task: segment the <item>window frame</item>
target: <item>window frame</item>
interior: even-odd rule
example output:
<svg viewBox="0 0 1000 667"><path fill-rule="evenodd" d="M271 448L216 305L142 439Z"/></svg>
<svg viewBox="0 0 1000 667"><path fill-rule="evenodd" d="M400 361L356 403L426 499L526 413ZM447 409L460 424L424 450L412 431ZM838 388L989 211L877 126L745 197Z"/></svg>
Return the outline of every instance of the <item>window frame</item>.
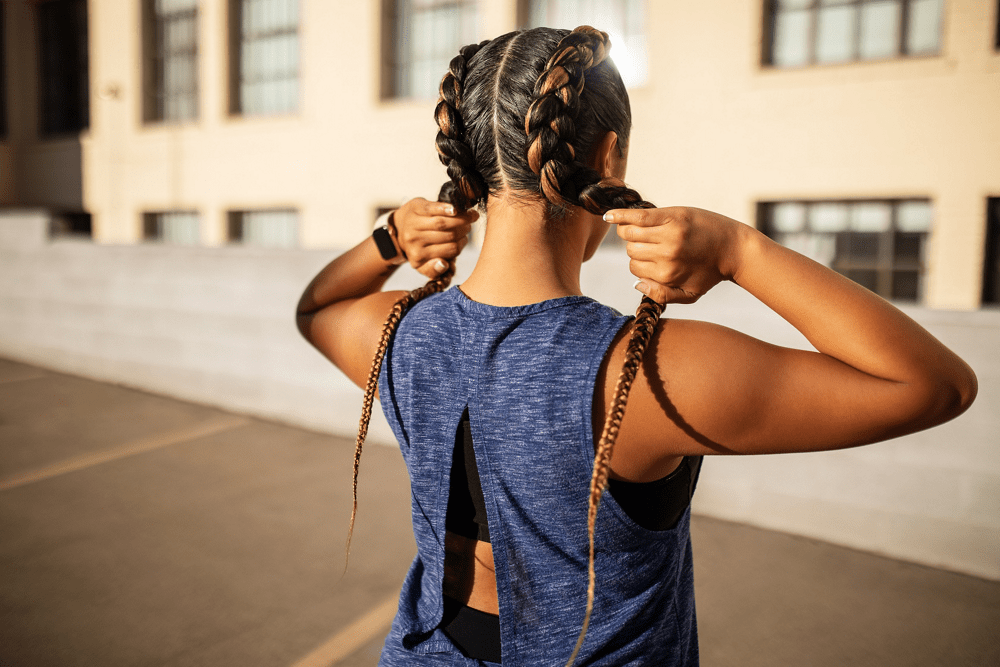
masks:
<svg viewBox="0 0 1000 667"><path fill-rule="evenodd" d="M295 34L298 57L294 78L296 82L296 93L294 103L291 107L273 111L247 111L243 96L244 73L242 65L245 37L243 31L243 16L244 4L249 0L227 0L228 16L228 96L228 111L230 116L245 117L262 117L296 115L299 111L301 100L301 20L302 0L288 0L298 5L296 12L297 20L294 30L278 30L275 34ZM293 77L285 77L281 79L266 79L271 81L280 80L289 80Z"/></svg>
<svg viewBox="0 0 1000 667"><path fill-rule="evenodd" d="M859 283L886 299L910 303L922 303L926 294L927 245L933 231L933 200L928 197L829 199L780 199L757 202L757 229L780 244L779 235L792 233L831 236L834 244L834 252L829 268ZM816 205L844 205L848 207L847 216L851 206L869 204L884 204L890 206L890 221L887 229L875 232L849 230L824 231L810 229L808 209ZM801 232L782 232L774 227L772 210L779 204L800 204L807 207L805 227ZM924 203L931 206L932 217L925 231L909 231L898 229L899 208L906 203ZM862 240L861 234L876 235L877 243L874 262L856 259L852 262L849 253L841 254L841 249L855 238ZM898 238L900 234L919 235L919 255L915 261L900 260L895 256ZM894 296L894 280L896 274L915 271L917 280L915 297ZM875 273L875 287L871 288L850 276L851 272L871 271Z"/></svg>
<svg viewBox="0 0 1000 667"><path fill-rule="evenodd" d="M141 215L142 242L147 243L195 247L201 245L202 220L200 212L196 209L160 209L156 210L143 211ZM196 231L195 240L190 243L181 243L164 239L164 216L170 215L193 215L196 221Z"/></svg>
<svg viewBox="0 0 1000 667"><path fill-rule="evenodd" d="M619 37L626 41L625 48L630 37L641 37L645 43L644 60L642 71L635 80L629 80L629 71L623 71L625 67L623 59L615 60L629 90L640 88L649 84L651 80L649 69L651 62L649 55L648 37L649 33L647 29L649 0L636 0L641 6L641 20L637 21L645 28L640 32L627 32ZM535 0L517 0L516 14L517 18L517 25L522 29L529 29L535 26L531 22L532 11ZM623 30L628 29L628 9L624 4L630 0L608 0L609 3L621 2L621 6L615 10L622 12L622 20ZM578 26L562 25L554 25L559 22L551 16L553 8L549 6L549 17L541 24L545 26L571 29ZM613 26L599 25L593 20L590 24L602 30L608 30ZM618 36L612 38L612 56L614 56L614 50Z"/></svg>
<svg viewBox="0 0 1000 667"><path fill-rule="evenodd" d="M233 209L226 212L226 243L231 245L247 247L279 249L293 249L301 247L301 241L302 227L300 223L300 209L289 206L278 206L276 207L250 208ZM274 213L295 214L295 226L294 241L291 245L249 242L245 238L245 230L246 218L247 214L257 214L260 213Z"/></svg>
<svg viewBox="0 0 1000 667"><path fill-rule="evenodd" d="M192 88L189 94L193 99L192 103L193 113L188 116L174 116L166 114L168 93L164 80L162 63L167 62L167 56L161 48L163 19L156 12L156 0L142 0L140 15L142 44L142 119L145 124L177 124L195 122L199 119L201 110L200 77L200 34L201 26L199 1L195 1L192 9L175 12L173 20L178 20L177 16L185 14L193 19L193 49L189 51L175 51L173 55L180 53L189 54L193 62L192 73Z"/></svg>
<svg viewBox="0 0 1000 667"><path fill-rule="evenodd" d="M851 57L844 60L826 62L817 60L817 25L821 0L809 0L811 5L799 11L808 11L810 15L807 42L808 59L804 63L792 65L774 64L774 49L780 0L762 0L762 16L763 20L760 61L761 68L771 71L796 70L817 67L869 63L877 63L904 59L940 57L943 49L945 0L941 0L941 30L938 36L938 45L936 51L909 53L907 47L907 40L911 4L916 0L892 0L899 4L900 8L899 24L896 36L896 49L892 55L866 58L860 54L860 34L862 23L861 12L859 11L854 23L852 32ZM882 0L843 0L843 6L854 6L859 8ZM998 28L998 40L1000 40L1000 28Z"/></svg>
<svg viewBox="0 0 1000 667"><path fill-rule="evenodd" d="M381 76L380 95L381 101L408 100L428 100L436 98L436 83L446 72L447 64L459 51L461 47L477 41L481 33L482 9L483 0L382 0ZM403 23L415 13L403 7L404 2L408 5L415 1L433 4L433 7L423 8L426 12L437 8L453 6L461 8L466 7L471 14L467 19L459 18L459 33L453 49L449 51L449 57L440 59L442 64L435 81L435 92L424 97L422 91L414 91L409 85L403 85L406 75L417 63L413 55L401 53L409 43L400 35L405 32ZM469 34L461 33L463 20L469 20L474 26ZM434 57L426 60L435 61Z"/></svg>

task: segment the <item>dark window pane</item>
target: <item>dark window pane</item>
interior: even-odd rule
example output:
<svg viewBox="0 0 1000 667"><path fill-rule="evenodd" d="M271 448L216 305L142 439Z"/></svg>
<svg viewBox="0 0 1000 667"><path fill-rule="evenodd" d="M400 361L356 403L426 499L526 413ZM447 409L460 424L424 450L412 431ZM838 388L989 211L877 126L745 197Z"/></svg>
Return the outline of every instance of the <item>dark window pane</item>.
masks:
<svg viewBox="0 0 1000 667"><path fill-rule="evenodd" d="M4 35L4 16L6 9L6 3L0 2L0 139L5 138L7 134L6 90L6 77Z"/></svg>
<svg viewBox="0 0 1000 667"><path fill-rule="evenodd" d="M85 0L51 0L38 6L40 78L41 132L47 135L77 132L89 126L89 95L87 13Z"/></svg>
<svg viewBox="0 0 1000 667"><path fill-rule="evenodd" d="M837 236L837 259L838 263L844 262L853 265L859 264L872 265L876 264L879 256L879 243L881 235L876 233L846 232Z"/></svg>
<svg viewBox="0 0 1000 667"><path fill-rule="evenodd" d="M72 212L70 213L54 214L51 219L49 232L51 237L59 237L92 238L92 222L90 213L80 212Z"/></svg>
<svg viewBox="0 0 1000 667"><path fill-rule="evenodd" d="M920 263L922 256L922 250L924 234L918 233L908 233L898 232L895 234L894 251L894 258L896 262L915 263Z"/></svg>
<svg viewBox="0 0 1000 667"><path fill-rule="evenodd" d="M916 301L919 296L919 271L897 271L893 272L892 289L891 297L895 299L912 301Z"/></svg>
<svg viewBox="0 0 1000 667"><path fill-rule="evenodd" d="M842 274L861 285L874 292L878 293L878 279L877 272L873 269L869 270L865 269L849 269L841 272Z"/></svg>
<svg viewBox="0 0 1000 667"><path fill-rule="evenodd" d="M1000 303L1000 197L988 199L987 208L987 219L986 242L984 262L982 300L983 304L995 305Z"/></svg>

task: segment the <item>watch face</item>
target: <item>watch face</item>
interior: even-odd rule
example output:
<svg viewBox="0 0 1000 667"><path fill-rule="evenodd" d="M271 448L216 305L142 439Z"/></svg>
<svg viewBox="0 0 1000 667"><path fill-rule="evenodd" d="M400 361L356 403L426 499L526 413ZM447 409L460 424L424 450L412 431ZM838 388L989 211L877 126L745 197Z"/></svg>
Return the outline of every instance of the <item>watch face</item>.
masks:
<svg viewBox="0 0 1000 667"><path fill-rule="evenodd" d="M374 240L382 258L388 260L395 258L398 254L396 247L386 226L382 226L374 230L373 235Z"/></svg>

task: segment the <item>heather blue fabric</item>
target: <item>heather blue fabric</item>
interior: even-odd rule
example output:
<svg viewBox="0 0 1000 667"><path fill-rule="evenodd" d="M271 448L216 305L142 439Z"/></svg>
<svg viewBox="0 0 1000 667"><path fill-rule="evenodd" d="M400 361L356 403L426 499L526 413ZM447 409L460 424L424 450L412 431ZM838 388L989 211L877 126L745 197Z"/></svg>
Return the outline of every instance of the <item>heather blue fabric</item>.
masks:
<svg viewBox="0 0 1000 667"><path fill-rule="evenodd" d="M497 578L503 665L563 665L571 653L583 622L588 576L587 502L594 455L591 410L595 379L610 342L629 319L587 297L567 297L519 307L497 307L471 301L456 287L420 302L404 317L384 359L379 385L382 408L399 442L411 478L413 526L418 552L404 583L398 612L382 653L381 667L485 664L462 656L437 627L441 620L445 522L455 433L465 406L469 406L474 448L486 503ZM598 515L596 534L596 594L590 627L577 665L654 665L661 667L698 665L698 655L688 511L673 529L653 532L636 525L606 493Z"/></svg>

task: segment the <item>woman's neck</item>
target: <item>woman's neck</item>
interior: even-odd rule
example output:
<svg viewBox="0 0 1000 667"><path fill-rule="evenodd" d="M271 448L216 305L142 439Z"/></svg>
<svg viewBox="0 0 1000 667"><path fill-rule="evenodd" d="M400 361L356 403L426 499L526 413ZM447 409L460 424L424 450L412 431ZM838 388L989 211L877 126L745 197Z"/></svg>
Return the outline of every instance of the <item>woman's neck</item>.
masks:
<svg viewBox="0 0 1000 667"><path fill-rule="evenodd" d="M472 274L461 286L462 291L474 300L493 305L504 306L523 305L560 297L580 294L580 273L589 235L578 215L567 215L564 219L547 221L547 206L545 201L520 202L509 198L490 197L487 213L488 223L481 253Z"/></svg>

